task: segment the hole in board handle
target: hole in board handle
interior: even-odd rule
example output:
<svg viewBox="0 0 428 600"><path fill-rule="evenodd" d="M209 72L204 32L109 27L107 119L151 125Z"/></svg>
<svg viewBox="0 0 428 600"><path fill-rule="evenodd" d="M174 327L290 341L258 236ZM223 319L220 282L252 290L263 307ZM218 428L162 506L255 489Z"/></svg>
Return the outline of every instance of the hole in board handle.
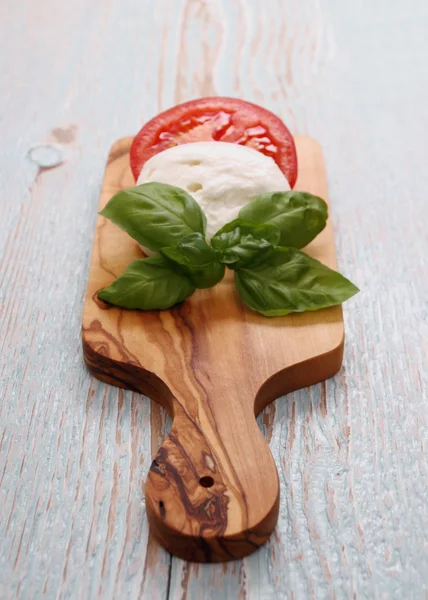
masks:
<svg viewBox="0 0 428 600"><path fill-rule="evenodd" d="M164 503L161 499L158 504L159 505L159 509L160 515L162 519L165 519L166 513L166 511Z"/></svg>
<svg viewBox="0 0 428 600"><path fill-rule="evenodd" d="M204 476L200 478L199 483L202 486L206 488L212 487L214 484L214 480L212 477L208 476Z"/></svg>

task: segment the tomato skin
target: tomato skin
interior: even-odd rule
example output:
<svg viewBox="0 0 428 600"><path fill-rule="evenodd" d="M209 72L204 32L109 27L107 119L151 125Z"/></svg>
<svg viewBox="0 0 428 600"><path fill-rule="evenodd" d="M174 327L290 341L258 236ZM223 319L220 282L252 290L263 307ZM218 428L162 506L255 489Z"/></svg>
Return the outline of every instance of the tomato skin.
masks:
<svg viewBox="0 0 428 600"><path fill-rule="evenodd" d="M247 145L273 158L287 178L292 189L297 179L297 157L293 137L282 121L268 110L256 105L239 99L224 97L207 97L186 102L164 111L145 124L134 139L131 149L130 159L133 175L137 180L142 167L149 158L169 147L183 143L202 141L222 141Z"/></svg>

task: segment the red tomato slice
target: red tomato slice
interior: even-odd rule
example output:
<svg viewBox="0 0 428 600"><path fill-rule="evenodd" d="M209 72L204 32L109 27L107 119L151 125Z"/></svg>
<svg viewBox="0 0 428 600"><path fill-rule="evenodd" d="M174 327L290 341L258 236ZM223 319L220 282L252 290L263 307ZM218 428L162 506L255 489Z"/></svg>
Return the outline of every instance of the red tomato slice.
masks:
<svg viewBox="0 0 428 600"><path fill-rule="evenodd" d="M291 187L295 184L297 176L297 159L294 141L288 129L280 119L268 110L251 103L242 100L224 97L207 97L183 103L160 114L145 124L136 136L132 145L130 155L131 168L136 181L145 162L154 155L168 148L179 144L200 141L219 141L236 143L251 147L274 159L287 178Z"/></svg>

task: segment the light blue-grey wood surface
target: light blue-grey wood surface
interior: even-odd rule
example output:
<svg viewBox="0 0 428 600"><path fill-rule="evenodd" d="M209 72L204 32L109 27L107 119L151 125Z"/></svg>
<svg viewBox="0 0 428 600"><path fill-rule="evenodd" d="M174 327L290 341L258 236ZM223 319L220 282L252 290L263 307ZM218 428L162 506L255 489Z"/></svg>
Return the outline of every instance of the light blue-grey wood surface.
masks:
<svg viewBox="0 0 428 600"><path fill-rule="evenodd" d="M423 0L96 0L2 0L0 8L0 599L262 599L428 599L428 3ZM87 373L82 358L80 334L81 312L103 169L109 147L116 138L135 133L146 119L177 102L207 94L233 95L257 102L277 112L295 133L315 136L324 147L340 269L360 286L363 292L345 306L347 340L343 370L324 386L315 386L279 399L259 420L269 438L281 478L281 509L277 530L266 547L242 561L220 565L191 565L169 556L149 537L142 488L151 457L167 424L160 410L146 399L97 382Z"/></svg>

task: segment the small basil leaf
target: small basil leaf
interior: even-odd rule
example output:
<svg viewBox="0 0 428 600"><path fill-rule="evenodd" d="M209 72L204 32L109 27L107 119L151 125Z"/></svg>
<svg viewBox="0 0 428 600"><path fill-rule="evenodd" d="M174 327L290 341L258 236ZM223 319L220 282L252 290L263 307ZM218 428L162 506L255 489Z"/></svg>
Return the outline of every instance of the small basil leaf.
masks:
<svg viewBox="0 0 428 600"><path fill-rule="evenodd" d="M111 285L98 292L98 296L103 300L111 304L125 308L147 310L167 309L194 293L195 287L186 276L175 272L170 266L165 259L159 256L136 260L130 264L123 274L118 277Z"/></svg>
<svg viewBox="0 0 428 600"><path fill-rule="evenodd" d="M309 193L293 191L262 194L246 205L240 210L239 217L255 222L275 225L280 231L280 238L279 245L283 246L301 248L308 244L324 229L328 216L328 207L324 200Z"/></svg>
<svg viewBox="0 0 428 600"><path fill-rule="evenodd" d="M272 253L274 248L270 242L264 239L258 239L250 234L243 236L238 244L224 251L221 257L221 261L231 269L237 269L245 267L255 267L266 259L268 255Z"/></svg>
<svg viewBox="0 0 428 600"><path fill-rule="evenodd" d="M182 237L194 232L205 233L206 217L198 204L186 191L169 185L156 182L151 182L118 192L108 203L100 213L124 230L140 244L149 248L154 251L158 251L162 248L177 243Z"/></svg>
<svg viewBox="0 0 428 600"><path fill-rule="evenodd" d="M250 308L266 316L277 316L286 315L292 312L301 312L317 310L342 303L358 292L358 288L343 276L302 252L294 248L276 248L272 254L261 264L253 269L244 269L236 271L235 276L236 287L241 298Z"/></svg>
<svg viewBox="0 0 428 600"><path fill-rule="evenodd" d="M217 253L209 246L201 234L197 233L193 233L181 239L177 245L160 249L161 254L173 263L175 270L181 272L186 275L196 288L209 288L214 286L223 278L225 270L224 265L220 263L217 257Z"/></svg>
<svg viewBox="0 0 428 600"><path fill-rule="evenodd" d="M211 245L217 250L222 253L229 249L239 245L242 237L251 234L256 239L261 240L265 240L269 242L274 246L278 244L280 237L280 233L277 227L270 224L258 223L239 218L229 223L224 226L215 234L211 240Z"/></svg>
<svg viewBox="0 0 428 600"><path fill-rule="evenodd" d="M227 224L217 232L211 241L212 246L221 254L220 260L230 268L235 269L248 266L255 266L265 259L273 250L274 245L278 243L280 236L280 232L275 226L252 222L241 219L237 219Z"/></svg>

